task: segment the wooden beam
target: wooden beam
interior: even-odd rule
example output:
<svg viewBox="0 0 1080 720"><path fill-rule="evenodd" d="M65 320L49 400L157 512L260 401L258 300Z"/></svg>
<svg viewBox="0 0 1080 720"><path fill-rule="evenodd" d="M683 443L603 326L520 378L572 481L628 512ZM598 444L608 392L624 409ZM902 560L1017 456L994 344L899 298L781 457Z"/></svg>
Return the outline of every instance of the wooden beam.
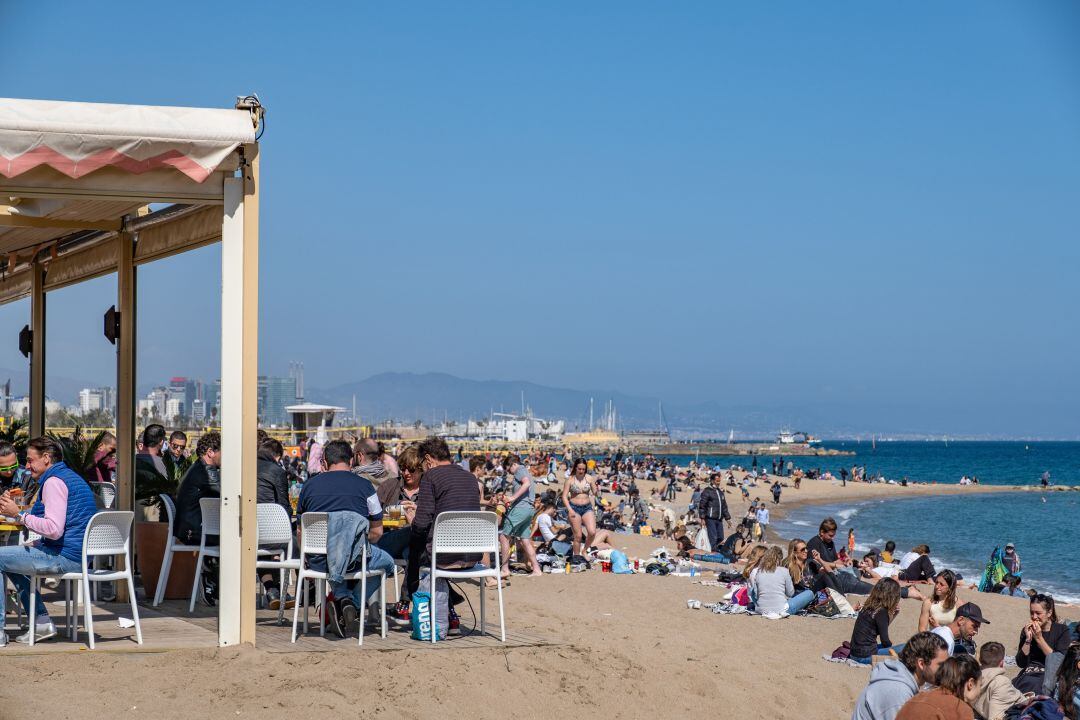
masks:
<svg viewBox="0 0 1080 720"><path fill-rule="evenodd" d="M134 507L134 472L136 405L135 391L136 333L136 270L133 263L134 249L134 239L132 233L122 232L115 238L118 245L117 301L116 306L120 314L119 324L120 328L116 346L117 358L117 394L116 398L117 454L117 509L131 511Z"/></svg>
<svg viewBox="0 0 1080 720"><path fill-rule="evenodd" d="M32 348L30 358L30 371L29 434L31 438L43 436L45 429L45 396L46 294L44 285L46 268L42 263L35 259L31 266L31 316Z"/></svg>
<svg viewBox="0 0 1080 720"><path fill-rule="evenodd" d="M116 401L117 461L116 476L117 490L116 507L120 510L138 510L134 503L135 410L136 310L136 270L133 263L134 251L134 236L128 232L120 232L115 240L118 244L117 261L117 309L120 313L119 330L116 347L117 357L117 390ZM117 600L122 602L128 600L126 584L117 583ZM116 561L122 565L124 558L120 556ZM137 549L132 547L133 558Z"/></svg>
<svg viewBox="0 0 1080 720"><path fill-rule="evenodd" d="M250 161L243 176L225 179L225 204L222 228L221 422L222 444L221 486L221 514L218 633L220 646L255 642L255 557L257 526L256 503L256 465L258 341L258 157L256 145L244 148Z"/></svg>
<svg viewBox="0 0 1080 720"><path fill-rule="evenodd" d="M117 231L122 229L123 219L96 221L68 220L43 217L31 217L11 213L11 206L0 205L0 226L38 228L47 228L82 230Z"/></svg>

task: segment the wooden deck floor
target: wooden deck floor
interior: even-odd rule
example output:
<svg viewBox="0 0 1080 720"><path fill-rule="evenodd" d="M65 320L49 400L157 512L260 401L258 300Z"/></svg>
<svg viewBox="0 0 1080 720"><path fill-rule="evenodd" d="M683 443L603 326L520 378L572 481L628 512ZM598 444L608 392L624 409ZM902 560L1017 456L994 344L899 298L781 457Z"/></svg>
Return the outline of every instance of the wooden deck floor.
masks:
<svg viewBox="0 0 1080 720"><path fill-rule="evenodd" d="M560 644L550 640L513 631L508 622L506 644L498 640L497 614L488 617L487 635L481 636L477 628L468 628L463 620L462 635L452 635L446 640L433 644L411 640L407 631L389 629L385 640L376 632L365 633L363 646L358 648L356 635L342 640L328 632L326 637L319 637L315 613L311 613L311 625L308 635L299 635L295 644L290 642L292 611L287 610L284 625L277 625L277 611L259 610L257 616L256 646L273 653L324 652L352 647L358 651L445 651L489 648L530 647ZM143 653L185 649L217 647L217 618L215 609L197 603L194 613L189 614L187 601L166 601L157 609L144 602L138 605L144 644L136 644L134 628L120 628L119 618L131 618L130 604L96 603L94 607L95 652ZM10 641L8 647L0 650L0 655L28 655L89 652L85 628L80 625L76 643L71 641L63 625L64 607L62 597L55 595L44 597L59 632L57 638L29 647L14 642L14 616L9 616L8 630Z"/></svg>

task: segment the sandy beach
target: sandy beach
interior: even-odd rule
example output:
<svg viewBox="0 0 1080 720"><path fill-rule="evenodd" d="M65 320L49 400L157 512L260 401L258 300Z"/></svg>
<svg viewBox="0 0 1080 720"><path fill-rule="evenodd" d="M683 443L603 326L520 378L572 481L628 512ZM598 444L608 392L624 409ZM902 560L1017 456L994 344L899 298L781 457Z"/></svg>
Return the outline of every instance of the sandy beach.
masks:
<svg viewBox="0 0 1080 720"><path fill-rule="evenodd" d="M40 697L64 698L49 713L57 717L231 718L276 713L344 711L351 717L416 718L462 715L479 718L588 716L608 718L675 717L688 713L730 717L749 712L754 717L819 719L848 717L870 671L826 662L820 658L850 636L853 621L795 617L775 621L686 609L686 600L718 601L725 589L697 584L701 578L611 575L597 571L535 578L515 576L505 592L508 627L550 639L557 644L537 648L449 650L445 652L372 652L349 643L332 652L276 654L260 648L188 650L161 653L83 652L5 658L0 668L3 717L28 716ZM781 509L802 503L946 493L978 493L1008 490L1000 487L846 485L807 480L800 490L785 488ZM1027 619L1027 600L985 595L963 589L961 599L978 601L991 623L983 627L977 641L998 640L1013 654L1020 629ZM916 628L920 603L906 600L890 631L895 642L905 640ZM665 542L657 538L620 534L619 541L630 555L646 555ZM746 509L737 492L729 493L733 515ZM1062 608L1065 619L1078 619L1080 608ZM686 506L685 493L674 504Z"/></svg>

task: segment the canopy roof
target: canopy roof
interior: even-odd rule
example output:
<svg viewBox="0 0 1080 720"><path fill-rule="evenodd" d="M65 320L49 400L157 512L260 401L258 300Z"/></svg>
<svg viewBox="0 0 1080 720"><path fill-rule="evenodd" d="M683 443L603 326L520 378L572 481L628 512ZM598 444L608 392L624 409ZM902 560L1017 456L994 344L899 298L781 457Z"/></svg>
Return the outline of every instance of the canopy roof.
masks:
<svg viewBox="0 0 1080 720"><path fill-rule="evenodd" d="M239 144L255 142L255 128L249 111L238 110L126 105L15 99L0 99L0 175L13 179L44 164L71 178L78 178L108 166L139 174L162 167L172 167L197 182L204 181Z"/></svg>
<svg viewBox="0 0 1080 720"><path fill-rule="evenodd" d="M179 234L161 227L154 240L148 235L141 237L136 263L219 239L224 179L236 173L243 146L254 144L262 110L256 98L245 98L236 109L185 108L0 98L0 304L26 295L29 289L28 265L39 252L48 249L53 265L47 283L50 289L108 272L116 266L114 244L106 242L122 229L136 230L132 218L147 215L149 202L175 204L159 217L140 219L140 227L159 226L164 219L188 224ZM219 207L201 219L189 215L206 205ZM202 232L201 224L214 231ZM197 232L188 232L194 222Z"/></svg>

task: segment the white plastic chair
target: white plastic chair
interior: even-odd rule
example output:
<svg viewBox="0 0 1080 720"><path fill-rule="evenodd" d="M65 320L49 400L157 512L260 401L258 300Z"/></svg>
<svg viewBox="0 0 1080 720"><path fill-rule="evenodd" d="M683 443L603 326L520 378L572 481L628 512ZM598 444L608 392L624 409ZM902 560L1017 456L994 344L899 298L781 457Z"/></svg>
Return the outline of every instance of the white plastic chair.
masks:
<svg viewBox="0 0 1080 720"><path fill-rule="evenodd" d="M153 603L154 608L159 606L163 599L171 568L172 560L174 553L185 552L199 552L199 546L181 544L175 538L175 525L176 509L172 498L163 493L160 497L165 507L168 521L168 535L161 568L160 567Z"/></svg>
<svg viewBox="0 0 1080 720"><path fill-rule="evenodd" d="M84 603L88 643L91 650L95 648L93 625L93 607L90 596L90 584L126 580L136 632L137 644L142 644L141 626L139 618L131 565L130 541L134 515L132 511L101 511L92 516L84 532L81 571L54 576L65 582L65 618L71 639L75 640L78 626L78 607L80 600ZM97 569L90 567L92 557L124 555L124 570ZM37 582L45 576L31 576L30 613L31 619L29 645L34 646L36 629L36 594ZM71 582L75 582L75 595L71 594Z"/></svg>
<svg viewBox="0 0 1080 720"><path fill-rule="evenodd" d="M437 579L444 578L451 580L472 580L477 582L480 588L480 626L481 636L485 633L486 619L484 578L493 577L497 579L501 643L506 641L499 552L498 514L488 511L447 511L439 514L434 521L430 573L430 585L432 600L429 604L429 614L431 642L436 643L437 635L434 594ZM441 568L437 567L437 555L450 553L494 553L492 567L488 568L478 564L473 568L459 569Z"/></svg>
<svg viewBox="0 0 1080 720"><path fill-rule="evenodd" d="M279 626L283 622L288 586L288 579L291 571L299 572L301 568L300 558L292 558L293 550L293 534L290 516L282 506L275 503L257 503L257 553L256 568L260 570L267 569L276 569L280 571L280 586L281 600L278 612L278 620ZM288 546L284 552L278 549L282 544ZM262 546L278 546L273 549L266 549Z"/></svg>
<svg viewBox="0 0 1080 720"><path fill-rule="evenodd" d="M220 498L200 498L201 519L201 536L196 563L196 567L192 593L189 605L189 613L193 612L203 569L203 561L205 557L220 557L220 546L207 546L207 535L220 536Z"/></svg>
<svg viewBox="0 0 1080 720"><path fill-rule="evenodd" d="M300 568L297 580L297 594L298 600L294 606L294 613L291 643L296 643L299 610L301 599L304 605L304 633L308 633L308 608L306 586L307 581L316 581L316 594L326 602L325 584L328 578L327 573L311 570L307 565L307 555L327 555L328 513L308 512L301 515L301 537ZM362 556L360 571L346 574L345 578L349 580L359 580L361 584L361 597L366 598L367 578L380 578L380 599L381 637L385 638L387 633L386 606L386 584L388 579L384 571L367 571L367 551ZM365 623L363 615L367 608L357 608L360 616L359 638L358 645L362 646ZM325 611L319 613L320 637L325 636Z"/></svg>
<svg viewBox="0 0 1080 720"><path fill-rule="evenodd" d="M100 498L104 509L112 509L115 502L115 498L117 494L117 488L115 483L111 482L90 482L89 484L96 494Z"/></svg>

